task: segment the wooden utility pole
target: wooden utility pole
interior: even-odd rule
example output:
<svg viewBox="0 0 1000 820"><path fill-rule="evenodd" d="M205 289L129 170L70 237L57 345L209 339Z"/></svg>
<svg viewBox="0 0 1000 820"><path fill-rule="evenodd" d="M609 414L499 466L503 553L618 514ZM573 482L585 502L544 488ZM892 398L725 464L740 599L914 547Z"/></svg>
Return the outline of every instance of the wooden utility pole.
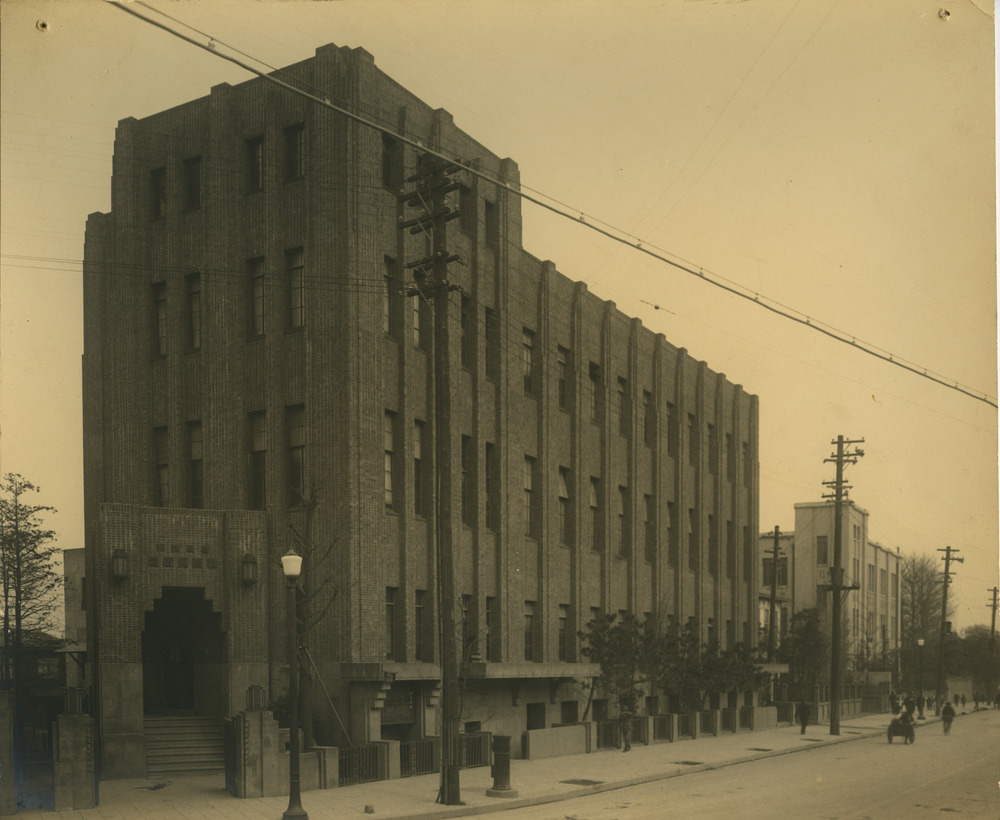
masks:
<svg viewBox="0 0 1000 820"><path fill-rule="evenodd" d="M992 602L988 605L991 610L991 623L989 643L989 661L987 675L987 682L988 688L986 693L991 702L994 698L996 693L995 676L995 668L997 660L996 649L996 622L998 599L998 587L995 586L990 590L993 594Z"/></svg>
<svg viewBox="0 0 1000 820"><path fill-rule="evenodd" d="M768 652L768 663L773 662L776 648L776 610L777 584L779 561L781 551L779 542L780 534L780 528L775 526L773 535L774 541L773 548L769 551L772 556L772 573L769 609Z"/></svg>
<svg viewBox="0 0 1000 820"><path fill-rule="evenodd" d="M830 708L830 735L840 735L840 705L842 692L841 639L843 592L859 588L856 583L846 587L843 582L843 569L841 565L842 551L842 516L843 500L849 487L843 482L843 473L845 464L854 464L865 453L856 447L853 453L845 453L845 445L864 443L864 439L856 440L847 440L841 435L832 443L836 445L836 452L824 462L836 462L836 477L834 482L823 482L827 486L834 485L833 499L835 503L834 538L834 557L830 572L830 583L827 587L832 593L831 655L830 676L831 683Z"/></svg>
<svg viewBox="0 0 1000 820"><path fill-rule="evenodd" d="M942 706L942 699L945 694L945 667L944 660L946 639L950 625L947 619L947 607L948 589L950 585L950 577L953 573L949 570L952 561L964 564L964 559L953 555L959 551L947 545L946 548L936 550L944 553L945 568L943 574L942 607L938 656L937 683L935 705L935 715L940 715Z"/></svg>
<svg viewBox="0 0 1000 820"><path fill-rule="evenodd" d="M414 273L415 286L406 291L409 296L428 301L434 308L433 356L434 409L433 417L435 493L434 518L438 621L442 688L441 693L441 776L438 802L448 805L460 805L459 752L459 692L458 687L459 659L457 647L452 519L452 450L449 323L449 299L451 291L459 288L448 281L447 265L459 257L448 255L445 223L458 216L457 210L448 209L446 194L460 187L447 176L460 168L429 155L420 158L420 171L407 182L417 182L417 190L400 196L405 203L420 209L420 214L412 220L400 222L400 228L409 228L412 234L431 232L431 256L406 264Z"/></svg>

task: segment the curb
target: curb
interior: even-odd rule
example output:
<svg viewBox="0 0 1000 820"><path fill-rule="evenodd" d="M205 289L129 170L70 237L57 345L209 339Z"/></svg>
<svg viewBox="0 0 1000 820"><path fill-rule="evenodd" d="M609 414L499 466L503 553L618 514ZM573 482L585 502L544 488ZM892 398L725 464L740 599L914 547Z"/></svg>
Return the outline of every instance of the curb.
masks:
<svg viewBox="0 0 1000 820"><path fill-rule="evenodd" d="M504 801L495 805L461 806L432 812L396 816L396 820L446 820L450 818L476 816L514 809L565 801L703 772L716 770L764 759L798 753L884 734L885 727L876 729L860 731L855 736L847 737L837 736L827 742L766 752L719 762L702 764L681 770L648 775L566 791ZM924 725L939 722L939 718L925 720Z"/></svg>

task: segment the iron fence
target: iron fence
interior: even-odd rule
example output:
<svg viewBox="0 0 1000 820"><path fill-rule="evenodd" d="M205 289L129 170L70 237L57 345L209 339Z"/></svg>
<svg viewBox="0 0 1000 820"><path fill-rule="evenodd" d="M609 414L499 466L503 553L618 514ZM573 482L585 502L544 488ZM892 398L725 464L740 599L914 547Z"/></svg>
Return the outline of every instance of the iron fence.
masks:
<svg viewBox="0 0 1000 820"><path fill-rule="evenodd" d="M653 740L664 740L673 741L673 722L672 715L667 714L665 715L658 715L653 717Z"/></svg>
<svg viewBox="0 0 1000 820"><path fill-rule="evenodd" d="M688 737L695 738L695 717L694 713L680 713L678 716L678 738Z"/></svg>
<svg viewBox="0 0 1000 820"><path fill-rule="evenodd" d="M739 708L739 729L753 729L753 706L744 706Z"/></svg>
<svg viewBox="0 0 1000 820"><path fill-rule="evenodd" d="M700 714L700 730L701 734L716 734L716 723L717 713L714 711L702 711Z"/></svg>
<svg viewBox="0 0 1000 820"><path fill-rule="evenodd" d="M645 744L649 744L648 727L649 722L646 717L633 717L631 720L632 742Z"/></svg>
<svg viewBox="0 0 1000 820"><path fill-rule="evenodd" d="M720 714L721 722L721 730L732 732L736 731L736 714L737 710L733 708L722 709Z"/></svg>
<svg viewBox="0 0 1000 820"><path fill-rule="evenodd" d="M430 739L419 740L400 744L400 776L404 777L432 773L438 771L438 763L434 741Z"/></svg>
<svg viewBox="0 0 1000 820"><path fill-rule="evenodd" d="M619 745L619 722L615 720L596 721L596 734L597 748L617 748Z"/></svg>
<svg viewBox="0 0 1000 820"><path fill-rule="evenodd" d="M479 732L475 733L459 733L459 767L463 769L481 767L490 765L490 745L492 734L488 732Z"/></svg>
<svg viewBox="0 0 1000 820"><path fill-rule="evenodd" d="M380 780L379 765L379 746L375 744L367 744L348 748L340 747L339 752L338 770L339 778L339 785L343 786Z"/></svg>

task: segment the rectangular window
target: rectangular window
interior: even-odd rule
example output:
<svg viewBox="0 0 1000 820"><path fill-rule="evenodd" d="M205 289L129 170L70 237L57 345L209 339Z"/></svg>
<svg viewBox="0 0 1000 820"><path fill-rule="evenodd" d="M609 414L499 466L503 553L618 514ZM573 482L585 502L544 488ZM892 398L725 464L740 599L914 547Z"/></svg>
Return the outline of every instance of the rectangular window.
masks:
<svg viewBox="0 0 1000 820"><path fill-rule="evenodd" d="M708 443L708 472L713 475L717 473L719 454L719 444L717 430L714 424L707 425Z"/></svg>
<svg viewBox="0 0 1000 820"><path fill-rule="evenodd" d="M749 527L744 526L742 530L743 538L743 571L744 579L748 581L752 579L754 564L754 550Z"/></svg>
<svg viewBox="0 0 1000 820"><path fill-rule="evenodd" d="M879 593L881 597L887 597L887 570L883 568L879 568Z"/></svg>
<svg viewBox="0 0 1000 820"><path fill-rule="evenodd" d="M600 366L592 361L589 366L589 380L590 384L589 407L591 421L599 424L601 420L602 400L601 402L602 388L602 380Z"/></svg>
<svg viewBox="0 0 1000 820"><path fill-rule="evenodd" d="M485 477L486 527L493 531L498 530L500 517L500 500L499 495L500 477L498 452L495 444L488 441L485 445Z"/></svg>
<svg viewBox="0 0 1000 820"><path fill-rule="evenodd" d="M486 641L486 660L490 662L496 662L500 660L499 645L499 615L497 603L497 598L488 596L486 599L485 637Z"/></svg>
<svg viewBox="0 0 1000 820"><path fill-rule="evenodd" d="M388 134L382 133L382 162L381 167L382 185L394 193L399 193L403 186L403 158L402 143Z"/></svg>
<svg viewBox="0 0 1000 820"><path fill-rule="evenodd" d="M672 566L677 566L679 562L677 532L677 528L675 523L674 502L667 502L665 510L668 545L668 563Z"/></svg>
<svg viewBox="0 0 1000 820"><path fill-rule="evenodd" d="M398 659L399 641L397 618L397 608L399 589L395 587L385 587L385 656L387 660L393 661Z"/></svg>
<svg viewBox="0 0 1000 820"><path fill-rule="evenodd" d="M475 192L469 186L461 185L459 189L459 227L465 233L471 236L475 234L477 225L477 206Z"/></svg>
<svg viewBox="0 0 1000 820"><path fill-rule="evenodd" d="M394 507L393 478L394 434L394 413L385 410L383 424L384 466L384 503L387 509Z"/></svg>
<svg viewBox="0 0 1000 820"><path fill-rule="evenodd" d="M426 614L425 610L426 594L426 590L415 590L414 631L414 659L417 661L422 661L431 660L426 655Z"/></svg>
<svg viewBox="0 0 1000 820"><path fill-rule="evenodd" d="M536 657L535 640L535 618L536 602L532 601L524 601L524 633L523 637L524 647L524 660L531 662L541 659Z"/></svg>
<svg viewBox="0 0 1000 820"><path fill-rule="evenodd" d="M464 524L471 526L475 523L475 471L474 458L475 454L471 437L462 435L461 440L461 519Z"/></svg>
<svg viewBox="0 0 1000 820"><path fill-rule="evenodd" d="M486 235L485 239L488 246L495 249L499 248L500 234L500 229L499 212L497 204L488 200L484 200L484 214L486 231Z"/></svg>
<svg viewBox="0 0 1000 820"><path fill-rule="evenodd" d="M187 337L188 347L190 351L200 350L202 335L201 310L201 281L200 274L190 274L185 278L187 301Z"/></svg>
<svg viewBox="0 0 1000 820"><path fill-rule="evenodd" d="M644 532L645 560L650 563L654 562L656 554L656 522L654 498L652 494L644 494Z"/></svg>
<svg viewBox="0 0 1000 820"><path fill-rule="evenodd" d="M184 160L183 164L184 176L184 210L194 210L201 207L201 157L195 157Z"/></svg>
<svg viewBox="0 0 1000 820"><path fill-rule="evenodd" d="M267 440L266 414L263 410L249 413L250 451L250 509L265 510L266 502L266 462Z"/></svg>
<svg viewBox="0 0 1000 820"><path fill-rule="evenodd" d="M631 404L628 393L628 384L627 380L620 377L617 381L618 413L619 423L619 432L621 436L629 437L631 430Z"/></svg>
<svg viewBox="0 0 1000 820"><path fill-rule="evenodd" d="M536 387L535 378L535 333L527 328L522 328L522 364L523 386L525 395L534 395Z"/></svg>
<svg viewBox="0 0 1000 820"><path fill-rule="evenodd" d="M163 356L167 354L167 293L166 282L157 282L152 285L152 296L154 315L153 334L153 345L154 355Z"/></svg>
<svg viewBox="0 0 1000 820"><path fill-rule="evenodd" d="M150 218L154 220L165 219L167 207L166 196L166 172L165 168L158 168L150 171Z"/></svg>
<svg viewBox="0 0 1000 820"><path fill-rule="evenodd" d="M523 463L523 517L526 536L537 537L537 523L536 505L534 495L534 478L536 461L533 457L525 456Z"/></svg>
<svg viewBox="0 0 1000 820"><path fill-rule="evenodd" d="M619 541L619 554L624 557L631 554L630 498L628 488L624 486L620 486L618 496Z"/></svg>
<svg viewBox="0 0 1000 820"><path fill-rule="evenodd" d="M286 181L292 181L303 178L305 174L305 128L303 122L284 128L285 160L285 175Z"/></svg>
<svg viewBox="0 0 1000 820"><path fill-rule="evenodd" d="M828 537L825 535L818 535L815 542L816 546L816 561L817 565L826 565L829 563L828 548Z"/></svg>
<svg viewBox="0 0 1000 820"><path fill-rule="evenodd" d="M726 571L727 577L735 577L736 569L736 555L735 532L733 520L727 520L726 525Z"/></svg>
<svg viewBox="0 0 1000 820"><path fill-rule="evenodd" d="M158 427L153 429L153 459L154 463L153 480L153 506L168 506L168 485L169 469L168 436L166 427Z"/></svg>
<svg viewBox="0 0 1000 820"><path fill-rule="evenodd" d="M246 267L249 286L249 336L255 336L264 335L265 274L263 257L248 260Z"/></svg>
<svg viewBox="0 0 1000 820"><path fill-rule="evenodd" d="M264 186L264 139L262 135L245 141L245 174L246 190L248 194L262 191Z"/></svg>
<svg viewBox="0 0 1000 820"><path fill-rule="evenodd" d="M427 308L426 296L421 293L418 293L411 297L412 338L415 347L422 350L426 348L426 340L424 331L425 319Z"/></svg>
<svg viewBox="0 0 1000 820"><path fill-rule="evenodd" d="M290 328L300 328L304 326L304 276L303 248L297 248L285 252L288 300L288 323Z"/></svg>
<svg viewBox="0 0 1000 820"><path fill-rule="evenodd" d="M688 513L688 567L691 571L695 571L699 568L700 558L700 553L698 539L698 531L697 510L689 508Z"/></svg>
<svg viewBox="0 0 1000 820"><path fill-rule="evenodd" d="M763 558L762 569L762 585L766 588L770 588L774 582L774 558ZM779 557L778 564L777 586L785 588L788 584L788 561L787 557Z"/></svg>
<svg viewBox="0 0 1000 820"><path fill-rule="evenodd" d="M414 514L422 516L426 515L427 509L426 478L423 456L425 423L415 419L413 431L413 473L414 495Z"/></svg>
<svg viewBox="0 0 1000 820"><path fill-rule="evenodd" d="M288 504L292 507L298 507L304 505L305 499L306 443L304 409L304 405L297 405L286 408L286 417L288 449Z"/></svg>
<svg viewBox="0 0 1000 820"><path fill-rule="evenodd" d="M475 309L471 298L464 295L461 298L460 330L461 334L460 347L461 364L465 368L472 370L475 364L475 352L474 348L476 329L476 320Z"/></svg>
<svg viewBox="0 0 1000 820"><path fill-rule="evenodd" d="M591 546L594 551L603 551L603 536L601 524L600 505L600 482L599 478L591 477L589 485L589 503L591 522Z"/></svg>
<svg viewBox="0 0 1000 820"><path fill-rule="evenodd" d="M667 451L670 456L676 457L678 450L678 418L675 406L671 403L667 403L665 408L667 432Z"/></svg>
<svg viewBox="0 0 1000 820"><path fill-rule="evenodd" d="M570 642L569 627L569 605L560 604L559 609L558 636L558 660L562 661L566 661L570 659L569 646Z"/></svg>
<svg viewBox="0 0 1000 820"><path fill-rule="evenodd" d="M559 533L560 543L565 546L572 545L572 512L569 487L569 468L559 467L559 505L558 509L559 519Z"/></svg>
<svg viewBox="0 0 1000 820"><path fill-rule="evenodd" d="M736 478L736 456L734 444L734 440L732 434L728 433L725 435L726 461L726 473L728 482L735 482Z"/></svg>
<svg viewBox="0 0 1000 820"><path fill-rule="evenodd" d="M642 397L643 407L643 440L645 445L649 447L654 447L656 442L656 419L655 408L652 395L649 391L643 391Z"/></svg>
<svg viewBox="0 0 1000 820"><path fill-rule="evenodd" d="M718 546L718 532L716 519L714 515L708 515L708 522L709 537L708 542L708 571L711 576L717 574L718 560L719 555Z"/></svg>
<svg viewBox="0 0 1000 820"><path fill-rule="evenodd" d="M688 460L690 465L697 466L699 457L699 436L697 420L693 414L689 414L687 421L688 451Z"/></svg>
<svg viewBox="0 0 1000 820"><path fill-rule="evenodd" d="M203 453L202 426L200 420L187 423L188 445L188 468L189 504L190 508L203 508Z"/></svg>
<svg viewBox="0 0 1000 820"><path fill-rule="evenodd" d="M570 410L571 392L570 394L571 380L570 355L568 350L560 346L557 350L558 394L558 403L561 410Z"/></svg>
<svg viewBox="0 0 1000 820"><path fill-rule="evenodd" d="M487 378L495 381L499 378L500 366L500 323L498 313L493 308L484 308L485 345L485 372Z"/></svg>

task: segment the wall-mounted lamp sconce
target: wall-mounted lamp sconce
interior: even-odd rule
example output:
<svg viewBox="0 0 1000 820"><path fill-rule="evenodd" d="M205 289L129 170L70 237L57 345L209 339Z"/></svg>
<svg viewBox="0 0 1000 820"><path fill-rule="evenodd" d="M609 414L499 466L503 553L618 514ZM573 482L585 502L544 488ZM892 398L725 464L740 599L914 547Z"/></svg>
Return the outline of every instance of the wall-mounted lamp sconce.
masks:
<svg viewBox="0 0 1000 820"><path fill-rule="evenodd" d="M122 549L114 549L111 561L111 569L112 579L117 582L122 582L128 578L129 570L129 557L127 552Z"/></svg>
<svg viewBox="0 0 1000 820"><path fill-rule="evenodd" d="M244 586L252 586L257 582L258 570L258 562L256 556L252 553L247 553L242 557L240 568L241 579Z"/></svg>

